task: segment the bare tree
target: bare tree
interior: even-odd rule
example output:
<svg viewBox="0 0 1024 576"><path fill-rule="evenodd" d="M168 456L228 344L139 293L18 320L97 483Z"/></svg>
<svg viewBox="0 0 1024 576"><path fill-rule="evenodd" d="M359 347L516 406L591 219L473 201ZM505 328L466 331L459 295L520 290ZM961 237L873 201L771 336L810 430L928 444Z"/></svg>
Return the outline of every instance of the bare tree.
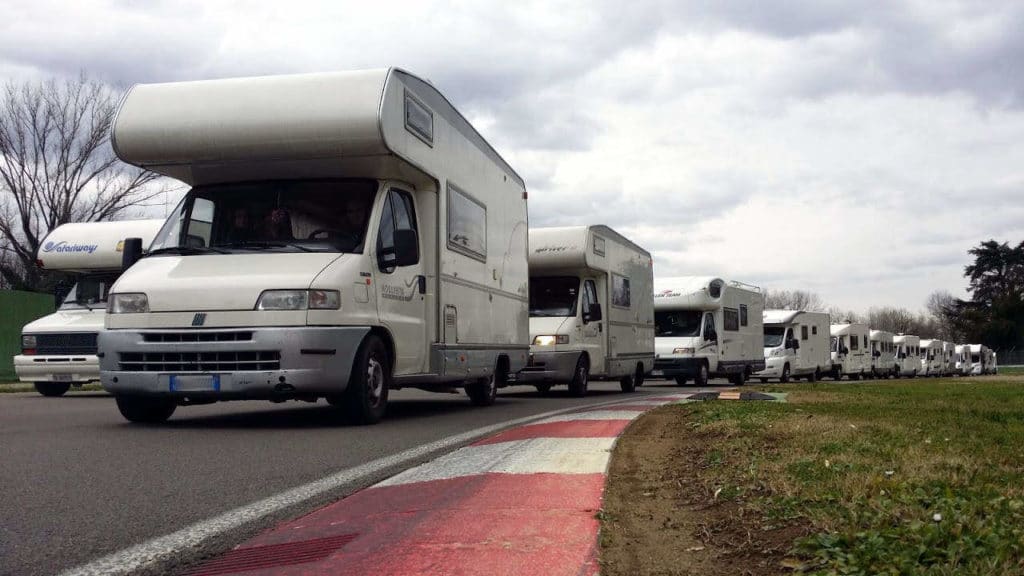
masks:
<svg viewBox="0 0 1024 576"><path fill-rule="evenodd" d="M926 308L931 317L935 332L937 337L942 339L951 341L957 339L954 318L956 311L957 300L949 291L939 290L929 295L926 301Z"/></svg>
<svg viewBox="0 0 1024 576"><path fill-rule="evenodd" d="M817 293L801 290L766 290L765 295L765 309L772 309L795 310L814 311L824 311L825 307L823 299Z"/></svg>
<svg viewBox="0 0 1024 576"><path fill-rule="evenodd" d="M829 306L826 311L830 317L830 322L834 324L845 323L858 323L866 321L866 318L861 314L851 310L844 310L837 306Z"/></svg>
<svg viewBox="0 0 1024 576"><path fill-rule="evenodd" d="M106 86L81 76L74 80L15 83L8 83L4 88L0 102L0 277L9 288L28 290L48 289L52 281L35 266L36 253L43 238L55 227L68 222L110 220L160 194L148 186L159 175L123 164L115 156L108 143L119 94Z"/></svg>

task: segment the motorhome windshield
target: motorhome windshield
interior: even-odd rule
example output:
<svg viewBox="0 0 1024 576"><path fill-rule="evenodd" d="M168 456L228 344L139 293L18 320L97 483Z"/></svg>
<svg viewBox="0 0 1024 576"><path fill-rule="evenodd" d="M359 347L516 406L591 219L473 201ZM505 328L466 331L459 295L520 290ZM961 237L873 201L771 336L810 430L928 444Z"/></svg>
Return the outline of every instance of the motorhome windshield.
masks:
<svg viewBox="0 0 1024 576"><path fill-rule="evenodd" d="M580 280L575 277L531 277L529 291L529 313L531 317L575 317L576 313Z"/></svg>
<svg viewBox="0 0 1024 576"><path fill-rule="evenodd" d="M249 253L257 251L310 251L362 253L370 213L378 184L371 180L294 180L212 185L193 188L183 200L156 237L150 249L150 254L172 253L184 255L228 252Z"/></svg>
<svg viewBox="0 0 1024 576"><path fill-rule="evenodd" d="M94 274L80 277L60 306L60 310L105 308L108 292L118 277L118 274Z"/></svg>
<svg viewBox="0 0 1024 576"><path fill-rule="evenodd" d="M771 326L764 326L764 347L769 348L773 348L782 345L786 331L785 327Z"/></svg>
<svg viewBox="0 0 1024 576"><path fill-rule="evenodd" d="M661 337L696 337L700 335L703 313L699 311L663 311L655 311L655 322L656 336Z"/></svg>

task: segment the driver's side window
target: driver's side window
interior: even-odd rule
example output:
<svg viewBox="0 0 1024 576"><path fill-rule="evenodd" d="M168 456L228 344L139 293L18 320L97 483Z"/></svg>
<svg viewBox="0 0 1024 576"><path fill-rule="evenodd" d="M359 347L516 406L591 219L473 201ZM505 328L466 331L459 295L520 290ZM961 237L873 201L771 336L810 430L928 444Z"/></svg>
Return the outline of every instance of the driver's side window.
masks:
<svg viewBox="0 0 1024 576"><path fill-rule="evenodd" d="M717 340L717 332L715 328L714 316L710 313L705 313L704 318L704 329L703 327L704 340L709 341Z"/></svg>
<svg viewBox="0 0 1024 576"><path fill-rule="evenodd" d="M595 284L593 280L586 280L584 284L583 297L583 307L582 309L584 313L589 313L593 305L598 303Z"/></svg>
<svg viewBox="0 0 1024 576"><path fill-rule="evenodd" d="M392 273L395 269L395 262L397 258L395 247L395 230L417 231L415 210L411 196L407 193L392 188L385 198L381 215L377 241L378 263L381 271L385 273Z"/></svg>

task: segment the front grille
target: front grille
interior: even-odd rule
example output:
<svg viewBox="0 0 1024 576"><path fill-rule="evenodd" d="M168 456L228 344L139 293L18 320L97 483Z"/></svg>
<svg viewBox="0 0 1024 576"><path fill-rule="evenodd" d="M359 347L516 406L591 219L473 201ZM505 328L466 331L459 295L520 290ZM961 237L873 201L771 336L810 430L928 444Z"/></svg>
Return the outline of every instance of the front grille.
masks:
<svg viewBox="0 0 1024 576"><path fill-rule="evenodd" d="M36 335L36 353L40 355L95 355L97 351L97 333L49 333Z"/></svg>
<svg viewBox="0 0 1024 576"><path fill-rule="evenodd" d="M280 370L280 351L219 351L219 352L130 352L120 353L119 366L122 371L179 373L188 372L224 372Z"/></svg>
<svg viewBox="0 0 1024 576"><path fill-rule="evenodd" d="M196 331L178 332L148 332L142 334L144 341L148 343L168 343L191 342L226 342L251 341L253 336L252 331L206 331L194 330Z"/></svg>

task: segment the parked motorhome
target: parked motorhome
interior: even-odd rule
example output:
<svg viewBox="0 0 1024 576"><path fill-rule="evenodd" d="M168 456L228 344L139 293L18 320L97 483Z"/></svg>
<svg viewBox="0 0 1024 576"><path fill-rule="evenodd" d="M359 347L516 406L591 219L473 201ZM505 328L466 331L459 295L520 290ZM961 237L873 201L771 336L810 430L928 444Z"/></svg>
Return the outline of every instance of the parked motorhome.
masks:
<svg viewBox="0 0 1024 576"><path fill-rule="evenodd" d="M955 344L947 341L943 341L943 358L944 362L943 369L943 375L948 376L954 376L957 372L956 361Z"/></svg>
<svg viewBox="0 0 1024 576"><path fill-rule="evenodd" d="M651 254L605 225L533 229L529 230L530 316L530 354L528 364L517 376L517 382L531 384L544 394L555 384L567 384L573 396L585 396L590 378L618 380L623 391L630 392L643 383L644 375L653 368L654 346L653 269Z"/></svg>
<svg viewBox="0 0 1024 576"><path fill-rule="evenodd" d="M406 386L441 391L463 386L475 405L493 404L497 389L526 365L529 348L527 241L527 195L523 180L433 85L400 69L137 85L124 98L113 129L113 148L121 160L183 181L191 187L157 236L150 252L117 281L111 295L106 331L100 336L102 385L115 396L122 415L130 421L165 421L179 405L239 399L328 401L356 423L375 423L384 416L389 390Z"/></svg>
<svg viewBox="0 0 1024 576"><path fill-rule="evenodd" d="M919 374L928 377L938 377L942 375L944 370L943 349L943 341L934 339L921 339L920 344L921 354L920 359L921 369Z"/></svg>
<svg viewBox="0 0 1024 576"><path fill-rule="evenodd" d="M858 380L870 374L872 365L869 344L870 328L865 324L853 323L831 325L831 355L832 361L831 378L838 380L845 376L852 380Z"/></svg>
<svg viewBox="0 0 1024 576"><path fill-rule="evenodd" d="M655 278L654 302L655 312L655 369L652 375L673 378L681 386L691 379L696 385L705 385L710 377L728 377L733 384L742 385L752 374L765 368L763 353L764 334L762 317L764 297L760 288L738 282L728 282L716 277Z"/></svg>
<svg viewBox="0 0 1024 576"><path fill-rule="evenodd" d="M991 359L990 374L998 374L998 361L997 354L994 350L991 353Z"/></svg>
<svg viewBox="0 0 1024 576"><path fill-rule="evenodd" d="M22 330L22 353L13 358L15 372L20 381L33 384L36 390L44 396L61 396L72 387L100 379L97 353L97 334L103 329L107 295L110 288L121 273L123 242L126 237L138 237L149 243L163 223L162 219L108 222L71 223L58 226L41 242L37 257L37 265L48 271L67 273L75 282L56 312L27 324Z"/></svg>
<svg viewBox="0 0 1024 576"><path fill-rule="evenodd" d="M985 370L985 374L997 374L998 371L997 366L997 356L995 351L986 347L987 355Z"/></svg>
<svg viewBox="0 0 1024 576"><path fill-rule="evenodd" d="M965 376L971 374L972 367L970 345L955 345L955 363L956 373L961 376Z"/></svg>
<svg viewBox="0 0 1024 576"><path fill-rule="evenodd" d="M899 377L916 377L921 370L920 359L921 350L920 347L920 337L913 335L897 334L894 338L894 343L896 347L897 358L900 368Z"/></svg>
<svg viewBox="0 0 1024 576"><path fill-rule="evenodd" d="M896 377L899 371L899 368L896 357L893 333L881 330L870 330L869 335L871 359L871 372L873 377L881 378Z"/></svg>
<svg viewBox="0 0 1024 576"><path fill-rule="evenodd" d="M810 382L816 381L831 370L829 343L829 316L825 313L785 310L765 310L763 314L765 369L752 375L764 382L771 378L786 384L791 378L805 378Z"/></svg>

